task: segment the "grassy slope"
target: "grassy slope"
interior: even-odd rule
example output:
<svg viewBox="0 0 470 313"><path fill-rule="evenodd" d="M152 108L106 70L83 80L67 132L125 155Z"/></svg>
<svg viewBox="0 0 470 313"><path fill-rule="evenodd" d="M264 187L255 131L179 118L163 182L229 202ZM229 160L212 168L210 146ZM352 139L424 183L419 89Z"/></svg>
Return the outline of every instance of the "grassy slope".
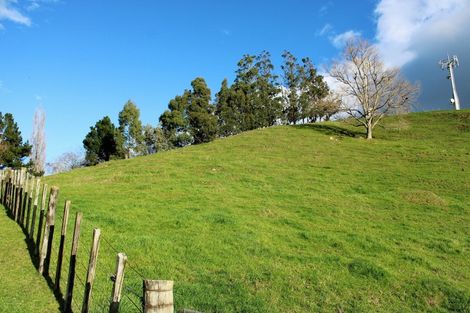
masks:
<svg viewBox="0 0 470 313"><path fill-rule="evenodd" d="M175 299L177 308L193 308L206 312L283 312L382 311L386 312L445 311L470 312L470 154L470 111L422 113L387 119L383 128L377 128L375 140L369 142L358 136L358 129L343 123L271 128L249 132L211 143L123 161L116 161L51 177L46 180L61 187L61 202L66 198L73 200L73 211L83 211L85 217L82 241L82 263L86 257L91 227L100 227L106 239L128 254L132 266L139 267L147 278L175 279ZM108 296L110 284L106 279L114 265L114 255L109 247L102 244L95 298ZM140 286L136 273L128 271L128 285Z"/></svg>
<svg viewBox="0 0 470 313"><path fill-rule="evenodd" d="M46 282L34 267L29 255L23 233L18 225L6 215L4 208L0 205L0 280L1 284L0 291L0 312L59 312L59 306L55 299Z"/></svg>

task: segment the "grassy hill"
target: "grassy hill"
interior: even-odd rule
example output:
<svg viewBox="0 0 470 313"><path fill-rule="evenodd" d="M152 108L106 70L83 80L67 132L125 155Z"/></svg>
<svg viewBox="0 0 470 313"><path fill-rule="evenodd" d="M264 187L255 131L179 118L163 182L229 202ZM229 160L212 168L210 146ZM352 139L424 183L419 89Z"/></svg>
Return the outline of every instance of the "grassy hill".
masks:
<svg viewBox="0 0 470 313"><path fill-rule="evenodd" d="M101 245L93 309L98 311L105 298L109 296L111 284L108 278L114 267L115 257L114 249L126 252L132 267L126 275L129 298L141 288L140 273L149 279L175 279L175 298L177 310L184 307L207 312L470 312L470 111L440 112L419 113L385 119L383 127L377 127L374 141L364 141L362 131L345 122L335 122L312 125L274 127L249 132L210 143L128 160L115 161L46 178L48 183L60 186L60 201L72 199L72 210L85 212L79 260L85 264L93 226L101 228L106 242ZM125 307L132 308L131 301L124 297Z"/></svg>

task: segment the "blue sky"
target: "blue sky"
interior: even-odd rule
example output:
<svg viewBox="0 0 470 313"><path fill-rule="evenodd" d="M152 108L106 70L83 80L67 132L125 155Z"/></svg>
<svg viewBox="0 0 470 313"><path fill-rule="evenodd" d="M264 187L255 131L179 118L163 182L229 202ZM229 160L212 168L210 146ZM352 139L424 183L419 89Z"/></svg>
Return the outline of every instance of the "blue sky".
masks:
<svg viewBox="0 0 470 313"><path fill-rule="evenodd" d="M245 54L269 50L276 68L280 71L281 53L285 48L299 57L308 56L319 66L326 66L339 55L343 41L358 34L375 43L381 48L388 63L402 67L412 81L423 81L413 65L427 58L433 63L420 65L434 78L433 84L445 85L441 98L432 97L426 100L427 92L437 90L423 82L422 98L427 104L420 109L450 108L447 103L449 88L445 76L436 65L438 55L444 57L448 48L463 54L468 47L458 44L460 33L452 28L447 29L439 24L450 14L464 14L462 24L468 19L468 0L450 0L444 5L436 5L435 1L415 0L403 1L406 5L398 6L391 0L337 1L134 1L0 0L0 111L13 113L26 139L30 137L34 110L39 104L46 110L47 158L49 162L64 152L78 150L90 126L107 114L116 122L118 113L129 98L140 107L142 122L156 125L169 100L189 86L191 80L198 76L205 77L214 95L224 78L233 79L237 61ZM450 43L431 56L421 51L438 39L432 31L436 27L451 35ZM412 2L427 16L416 21L416 17L400 11ZM462 79L468 68L463 66L456 71L465 86L470 80ZM427 36L431 38L415 47L417 35L421 39ZM397 33L404 24L408 28ZM424 34L416 31L417 24ZM466 95L460 95L464 103ZM409 41L405 45L402 38Z"/></svg>

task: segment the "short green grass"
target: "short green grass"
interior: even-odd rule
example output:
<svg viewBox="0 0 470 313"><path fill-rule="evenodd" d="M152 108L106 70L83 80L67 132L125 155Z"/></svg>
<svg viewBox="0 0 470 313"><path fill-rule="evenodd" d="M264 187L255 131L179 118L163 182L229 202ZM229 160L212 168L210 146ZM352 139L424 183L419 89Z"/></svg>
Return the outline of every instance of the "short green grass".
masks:
<svg viewBox="0 0 470 313"><path fill-rule="evenodd" d="M115 254L109 243L117 250L127 253L132 268L127 270L124 307L131 312L133 292L141 293L140 273L149 279L171 279L175 281L175 308L189 308L207 312L470 312L470 110L458 112L428 112L388 118L375 130L376 140L364 140L362 131L347 122L334 122L310 125L274 127L252 131L210 143L128 160L115 161L46 178L47 182L60 187L60 201L72 200L72 210L85 212L79 257L79 275L83 276L93 227L101 228L104 238L100 250L97 281L94 290L93 310L104 312L111 285L108 275L114 270Z"/></svg>
<svg viewBox="0 0 470 313"><path fill-rule="evenodd" d="M40 312L44 313L55 312L59 312L59 305L56 301L46 282L43 278L37 271L34 266L29 255L28 248L23 232L17 224L8 217L4 208L0 205L0 285L0 312Z"/></svg>

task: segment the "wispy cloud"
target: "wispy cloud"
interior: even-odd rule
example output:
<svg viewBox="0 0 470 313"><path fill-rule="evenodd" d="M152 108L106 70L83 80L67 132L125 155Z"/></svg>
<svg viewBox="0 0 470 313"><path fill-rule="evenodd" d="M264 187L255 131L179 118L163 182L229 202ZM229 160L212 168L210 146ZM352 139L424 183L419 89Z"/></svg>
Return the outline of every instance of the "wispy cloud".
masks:
<svg viewBox="0 0 470 313"><path fill-rule="evenodd" d="M331 34L331 33L333 30L333 28L331 24L327 23L320 29L316 31L315 35L318 36L323 36Z"/></svg>
<svg viewBox="0 0 470 313"><path fill-rule="evenodd" d="M34 11L40 8L43 4L47 4L58 3L61 1L59 0L29 0L29 4L25 8L29 11Z"/></svg>
<svg viewBox="0 0 470 313"><path fill-rule="evenodd" d="M329 1L323 5L319 8L318 13L319 16L323 16L327 14L329 10L329 8L333 6L333 5L332 1Z"/></svg>
<svg viewBox="0 0 470 313"><path fill-rule="evenodd" d="M31 1L29 5L25 7L29 11L33 11L39 8L40 6L40 4L36 1Z"/></svg>
<svg viewBox="0 0 470 313"><path fill-rule="evenodd" d="M352 30L348 30L348 31L338 34L334 36L330 37L330 40L333 45L334 46L339 49L343 48L348 41L361 36L361 33L357 31Z"/></svg>
<svg viewBox="0 0 470 313"><path fill-rule="evenodd" d="M221 28L220 33L226 36L230 36L231 35L231 31L227 29L222 29Z"/></svg>
<svg viewBox="0 0 470 313"><path fill-rule="evenodd" d="M17 1L13 0L0 0L0 20L6 20L19 24L29 26L31 25L31 21L30 18L24 15L15 7Z"/></svg>

